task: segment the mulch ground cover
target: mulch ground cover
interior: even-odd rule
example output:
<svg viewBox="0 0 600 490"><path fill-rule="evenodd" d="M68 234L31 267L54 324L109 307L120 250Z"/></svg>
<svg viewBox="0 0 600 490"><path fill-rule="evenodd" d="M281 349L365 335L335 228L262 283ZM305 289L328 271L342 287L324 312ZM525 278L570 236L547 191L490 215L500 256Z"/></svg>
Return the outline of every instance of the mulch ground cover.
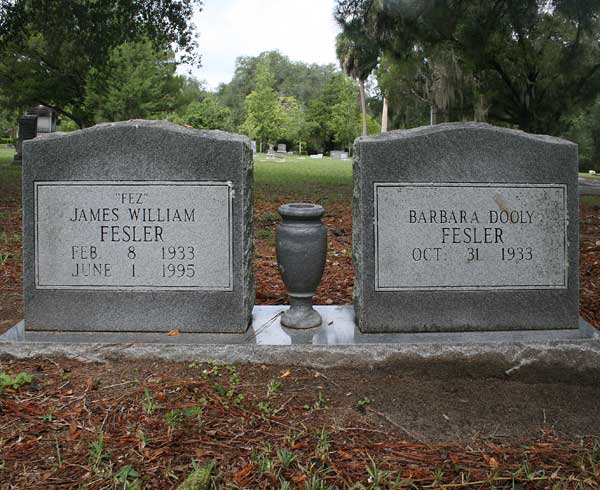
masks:
<svg viewBox="0 0 600 490"><path fill-rule="evenodd" d="M7 360L0 362L0 372L11 374L11 379L0 379L0 489L199 489L210 488L287 489L382 488L565 489L594 489L600 485L600 438L563 436L553 428L552 414L539 429L490 425L489 432L464 433L462 438L435 442L435 430L418 421L408 427L394 420L400 404L411 408L410 396L419 395L411 389L410 374L405 374L406 401L401 390L396 392L395 410L389 410L382 392L395 372L376 371L368 374L342 369L319 371L313 369L252 366L114 360L104 364L84 363L65 359ZM445 408L443 412L425 412L426 417L450 419L455 415ZM528 387L532 392L546 393L550 388ZM598 402L598 387L579 387L593 391ZM197 485L179 486L195 477ZM431 406L432 394L422 394ZM467 392L453 399L475 395Z"/></svg>
<svg viewBox="0 0 600 490"><path fill-rule="evenodd" d="M1 171L0 176L0 333L9 328L22 318L23 314L22 283L22 225L20 176L16 173L10 174Z"/></svg>
<svg viewBox="0 0 600 490"><path fill-rule="evenodd" d="M580 310L581 316L600 329L600 204L585 204L581 206L580 215Z"/></svg>

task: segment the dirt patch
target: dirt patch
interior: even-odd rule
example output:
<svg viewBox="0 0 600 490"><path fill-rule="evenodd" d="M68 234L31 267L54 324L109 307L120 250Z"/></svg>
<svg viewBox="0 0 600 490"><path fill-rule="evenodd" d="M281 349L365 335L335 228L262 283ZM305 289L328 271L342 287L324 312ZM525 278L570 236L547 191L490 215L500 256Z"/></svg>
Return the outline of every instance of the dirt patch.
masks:
<svg viewBox="0 0 600 490"><path fill-rule="evenodd" d="M435 368L420 373L413 368L359 370L347 369L316 370L303 368L262 366L233 366L134 361L113 361L103 364L85 364L71 360L38 359L25 361L3 360L0 370L13 376L22 371L33 374L32 382L17 388L9 387L0 396L2 435L0 442L0 488L142 488L124 486L120 479L125 473L148 489L175 488L196 467L214 461L213 488L349 488L358 482L369 488L447 488L583 488L597 488L600 471L600 420L596 414L600 401L599 384L530 383L477 375L465 376Z"/></svg>

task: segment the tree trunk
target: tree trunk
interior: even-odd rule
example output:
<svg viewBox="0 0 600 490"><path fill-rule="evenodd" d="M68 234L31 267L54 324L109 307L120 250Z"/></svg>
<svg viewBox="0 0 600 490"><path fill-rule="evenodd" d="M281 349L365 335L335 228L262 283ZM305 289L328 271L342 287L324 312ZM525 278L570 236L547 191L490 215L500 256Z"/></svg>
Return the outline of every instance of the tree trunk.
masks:
<svg viewBox="0 0 600 490"><path fill-rule="evenodd" d="M367 135L367 128L366 109L366 105L364 89L364 80L359 80L360 97L361 101L362 123L362 135L365 136Z"/></svg>
<svg viewBox="0 0 600 490"><path fill-rule="evenodd" d="M383 100L382 118L381 127L381 132L387 132L388 118L388 99L384 95Z"/></svg>

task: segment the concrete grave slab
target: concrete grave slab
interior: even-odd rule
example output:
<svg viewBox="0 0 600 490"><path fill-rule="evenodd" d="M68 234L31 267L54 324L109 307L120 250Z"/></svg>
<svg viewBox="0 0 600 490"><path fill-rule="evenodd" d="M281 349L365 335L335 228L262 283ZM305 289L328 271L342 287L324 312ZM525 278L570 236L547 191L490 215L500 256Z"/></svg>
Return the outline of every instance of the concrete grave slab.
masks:
<svg viewBox="0 0 600 490"><path fill-rule="evenodd" d="M153 332L138 333L118 332L53 332L25 331L22 322L0 336L0 357L28 358L54 356L74 358L86 361L103 361L117 358L132 359L161 359L181 362L204 361L305 366L320 368L334 367L415 366L427 369L445 364L467 370L476 366L479 373L486 371L504 376L525 376L557 382L576 378L597 383L600 375L600 332L581 319L578 329L552 330L411 333L363 334L355 327L353 307L349 306L321 306L315 306L324 319L323 327L300 332L282 328L279 319L286 306L255 306L252 328L243 334L187 333L174 336Z"/></svg>

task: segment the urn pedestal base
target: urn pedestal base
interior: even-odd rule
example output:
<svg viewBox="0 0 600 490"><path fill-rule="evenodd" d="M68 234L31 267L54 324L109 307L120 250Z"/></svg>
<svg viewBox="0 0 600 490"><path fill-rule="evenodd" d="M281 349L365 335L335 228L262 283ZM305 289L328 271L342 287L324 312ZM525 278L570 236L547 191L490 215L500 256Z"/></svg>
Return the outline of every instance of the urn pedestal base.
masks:
<svg viewBox="0 0 600 490"><path fill-rule="evenodd" d="M290 308L284 312L281 318L281 324L287 328L298 329L307 329L319 327L322 322L322 316L312 307L312 297L298 298L290 296Z"/></svg>

